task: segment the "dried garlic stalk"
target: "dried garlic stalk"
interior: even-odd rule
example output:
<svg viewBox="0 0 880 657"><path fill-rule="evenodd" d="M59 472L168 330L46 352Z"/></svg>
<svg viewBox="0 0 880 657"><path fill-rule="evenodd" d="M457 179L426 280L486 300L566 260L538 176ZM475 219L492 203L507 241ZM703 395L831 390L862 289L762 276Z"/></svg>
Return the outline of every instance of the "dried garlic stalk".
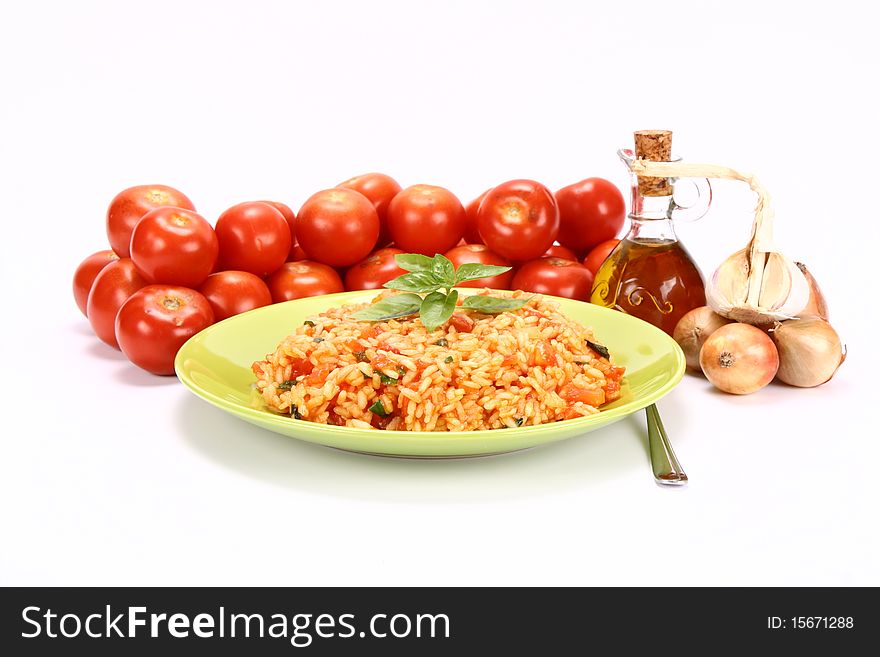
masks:
<svg viewBox="0 0 880 657"><path fill-rule="evenodd" d="M727 167L705 164L648 161L639 159L632 164L634 174L661 177L721 178L746 182L758 196L751 238L747 246L726 259L713 274L706 288L707 303L716 313L737 321L760 325L793 318L808 304L811 288L803 273L794 262L779 251L775 245L772 232L774 214L771 207L769 194L754 175L742 173Z"/></svg>

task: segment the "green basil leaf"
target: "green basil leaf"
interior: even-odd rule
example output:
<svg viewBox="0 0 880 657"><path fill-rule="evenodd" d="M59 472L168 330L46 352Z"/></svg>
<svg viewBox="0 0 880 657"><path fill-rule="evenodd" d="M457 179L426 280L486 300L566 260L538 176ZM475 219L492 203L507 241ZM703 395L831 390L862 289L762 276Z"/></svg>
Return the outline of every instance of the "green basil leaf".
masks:
<svg viewBox="0 0 880 657"><path fill-rule="evenodd" d="M517 309L525 305L529 299L523 298L503 298L480 295L474 295L465 298L461 307L489 314L497 314L503 312Z"/></svg>
<svg viewBox="0 0 880 657"><path fill-rule="evenodd" d="M377 415L381 417L387 417L390 413L386 411L380 399L376 399L376 401L370 406L368 410Z"/></svg>
<svg viewBox="0 0 880 657"><path fill-rule="evenodd" d="M398 385L399 379L392 377L388 376L380 371L379 374L381 383L384 385Z"/></svg>
<svg viewBox="0 0 880 657"><path fill-rule="evenodd" d="M414 315L418 313L422 302L422 298L415 294L399 294L382 300L352 314L351 317L357 320L368 321L378 321Z"/></svg>
<svg viewBox="0 0 880 657"><path fill-rule="evenodd" d="M297 405L291 405L291 410L290 414L292 418L298 420L302 419L301 414L299 413Z"/></svg>
<svg viewBox="0 0 880 657"><path fill-rule="evenodd" d="M423 293L432 292L446 285L445 281L439 279L433 272L425 271L417 271L402 275L385 283L383 287L406 292Z"/></svg>
<svg viewBox="0 0 880 657"><path fill-rule="evenodd" d="M455 309L458 298L458 292L454 290L447 296L439 292L433 292L425 297L421 305L420 311L420 315L422 323L428 331L433 331L445 323L452 315Z"/></svg>
<svg viewBox="0 0 880 657"><path fill-rule="evenodd" d="M305 320L302 325L306 325L311 327L315 327L316 325L314 321L309 320Z"/></svg>
<svg viewBox="0 0 880 657"><path fill-rule="evenodd" d="M448 340L445 338L441 338L435 342L434 345L437 345L443 347L447 347L448 345Z"/></svg>
<svg viewBox="0 0 880 657"><path fill-rule="evenodd" d="M399 254L395 256L395 261L400 268L410 272L423 271L431 271L434 263L433 258L418 254Z"/></svg>
<svg viewBox="0 0 880 657"><path fill-rule="evenodd" d="M454 357L450 355L445 358L444 362L448 364L448 363L452 363L454 361Z"/></svg>
<svg viewBox="0 0 880 657"><path fill-rule="evenodd" d="M456 274L455 265L447 258L441 254L434 255L432 271L438 279L443 281L447 287L452 287L456 281Z"/></svg>
<svg viewBox="0 0 880 657"><path fill-rule="evenodd" d="M524 422L524 418L522 417L517 417L519 418L515 418L515 424L517 427L521 427L522 426Z"/></svg>
<svg viewBox="0 0 880 657"><path fill-rule="evenodd" d="M466 263L459 266L455 276L456 283L458 283L488 277L496 276L509 271L511 267L498 266L475 263Z"/></svg>
<svg viewBox="0 0 880 657"><path fill-rule="evenodd" d="M597 353L602 357L607 359L610 358L610 353L606 347L602 345L586 340L587 346Z"/></svg>
<svg viewBox="0 0 880 657"><path fill-rule="evenodd" d="M277 386L277 391L289 391L296 385L296 381L292 380L286 380Z"/></svg>

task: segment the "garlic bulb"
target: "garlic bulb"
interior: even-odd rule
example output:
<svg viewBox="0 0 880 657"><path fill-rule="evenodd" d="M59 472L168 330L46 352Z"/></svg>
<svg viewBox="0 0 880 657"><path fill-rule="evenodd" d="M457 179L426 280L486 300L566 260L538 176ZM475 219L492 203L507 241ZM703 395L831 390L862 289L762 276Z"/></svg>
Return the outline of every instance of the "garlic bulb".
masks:
<svg viewBox="0 0 880 657"><path fill-rule="evenodd" d="M718 314L733 320L756 325L763 325L795 317L808 303L810 296L810 287L808 281L794 262L778 251L756 251L750 255L750 249L746 248L734 254L722 263L712 276L706 288L707 304Z"/></svg>
<svg viewBox="0 0 880 657"><path fill-rule="evenodd" d="M750 242L746 247L727 258L714 273L706 287L707 305L718 315L741 322L757 325L768 325L778 321L795 318L804 310L810 300L811 286L803 271L775 247L772 235L773 214L768 193L754 175L743 173L724 166L638 160L631 167L635 174L659 177L703 177L736 180L748 183L758 197Z"/></svg>

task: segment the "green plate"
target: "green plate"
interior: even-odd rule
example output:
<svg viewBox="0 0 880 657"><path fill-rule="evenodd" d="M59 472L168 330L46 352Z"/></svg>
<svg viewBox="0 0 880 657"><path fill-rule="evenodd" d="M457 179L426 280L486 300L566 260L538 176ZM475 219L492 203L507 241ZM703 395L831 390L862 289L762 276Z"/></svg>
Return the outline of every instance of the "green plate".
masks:
<svg viewBox="0 0 880 657"><path fill-rule="evenodd" d="M309 316L346 303L366 302L375 296L376 291L361 291L307 298L269 306L229 318L204 330L185 343L176 357L175 366L179 378L194 394L239 418L269 430L303 440L345 450L389 456L434 458L488 455L520 450L580 435L597 429L646 407L670 392L681 379L686 368L683 353L673 339L657 328L631 316L587 303L565 299L556 299L569 317L594 328L597 338L610 349L617 363L626 367L621 399L606 406L596 415L537 426L463 432L417 432L366 430L298 421L255 408L253 404L251 364L275 350L279 342Z"/></svg>

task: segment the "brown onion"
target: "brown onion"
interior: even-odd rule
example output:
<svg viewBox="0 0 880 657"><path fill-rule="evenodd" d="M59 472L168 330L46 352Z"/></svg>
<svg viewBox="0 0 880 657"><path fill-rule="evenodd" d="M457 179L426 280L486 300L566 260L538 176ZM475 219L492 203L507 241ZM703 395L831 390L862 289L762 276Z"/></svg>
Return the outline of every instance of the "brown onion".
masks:
<svg viewBox="0 0 880 657"><path fill-rule="evenodd" d="M819 318L805 318L778 323L771 332L771 336L778 349L780 364L777 376L783 382L796 387L815 387L830 380L844 360L845 356L839 336L829 323Z"/></svg>
<svg viewBox="0 0 880 657"><path fill-rule="evenodd" d="M717 329L732 321L718 314L706 305L693 309L681 317L674 330L673 337L682 349L684 353L687 366L692 369L700 372L700 351L707 338Z"/></svg>
<svg viewBox="0 0 880 657"><path fill-rule="evenodd" d="M818 317L826 321L829 319L827 303L815 279L803 263L797 262L796 265L804 275L809 285L810 293L809 299L807 304L798 314L801 318L808 317Z"/></svg>
<svg viewBox="0 0 880 657"><path fill-rule="evenodd" d="M711 383L724 392L736 394L748 394L756 391L770 383L776 374L779 364L779 356L773 342L767 334L752 325L738 323L726 324L713 332L705 342L700 353L700 364L704 373Z"/></svg>

